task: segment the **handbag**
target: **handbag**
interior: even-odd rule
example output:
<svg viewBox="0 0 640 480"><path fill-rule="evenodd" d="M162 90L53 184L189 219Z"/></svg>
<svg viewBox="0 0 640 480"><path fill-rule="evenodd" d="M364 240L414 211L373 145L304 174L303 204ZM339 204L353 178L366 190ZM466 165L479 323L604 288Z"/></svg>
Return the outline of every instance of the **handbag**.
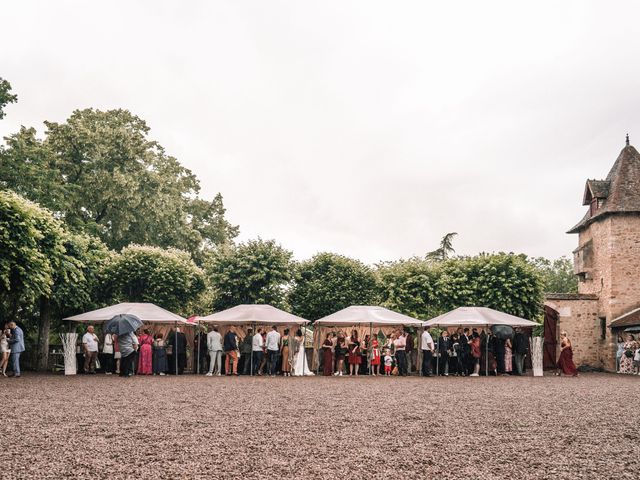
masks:
<svg viewBox="0 0 640 480"><path fill-rule="evenodd" d="M630 349L626 349L624 353L627 358L633 358L634 354L632 350Z"/></svg>

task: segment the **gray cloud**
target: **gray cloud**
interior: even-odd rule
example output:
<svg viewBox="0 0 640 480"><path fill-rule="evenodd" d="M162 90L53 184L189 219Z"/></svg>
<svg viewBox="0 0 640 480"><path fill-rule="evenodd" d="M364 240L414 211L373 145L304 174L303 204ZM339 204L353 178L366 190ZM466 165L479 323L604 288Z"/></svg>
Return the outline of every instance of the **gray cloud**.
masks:
<svg viewBox="0 0 640 480"><path fill-rule="evenodd" d="M554 257L570 253L578 239L563 233L582 217L581 195L586 177L604 177L622 147L626 131L640 138L637 116L640 102L637 92L640 44L634 41L639 4L620 2L613 8L603 2L449 2L445 4L370 2L111 2L99 6L93 3L13 1L2 6L7 18L0 33L0 74L11 81L21 98L0 125L2 136L14 132L20 124L40 126L43 119L64 120L75 107L128 108L148 121L154 137L200 177L204 195L223 194L231 221L241 224L241 238L275 238L301 258L329 249L371 262L420 254L434 248L444 232L459 231L456 246L460 254L502 250Z"/></svg>

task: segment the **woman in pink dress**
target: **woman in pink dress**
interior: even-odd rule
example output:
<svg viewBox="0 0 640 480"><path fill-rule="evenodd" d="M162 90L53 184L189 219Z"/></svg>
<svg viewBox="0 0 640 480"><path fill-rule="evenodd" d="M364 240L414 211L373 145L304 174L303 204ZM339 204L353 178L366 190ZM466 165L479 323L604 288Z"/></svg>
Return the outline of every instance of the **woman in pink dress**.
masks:
<svg viewBox="0 0 640 480"><path fill-rule="evenodd" d="M142 334L139 337L139 352L138 369L137 373L140 375L153 375L153 348L152 350L153 339L148 329L144 329Z"/></svg>

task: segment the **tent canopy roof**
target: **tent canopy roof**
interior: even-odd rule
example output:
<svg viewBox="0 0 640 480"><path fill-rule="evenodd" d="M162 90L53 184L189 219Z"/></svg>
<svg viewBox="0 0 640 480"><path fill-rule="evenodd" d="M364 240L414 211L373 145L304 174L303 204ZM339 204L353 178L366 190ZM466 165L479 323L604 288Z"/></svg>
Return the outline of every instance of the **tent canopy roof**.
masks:
<svg viewBox="0 0 640 480"><path fill-rule="evenodd" d="M458 326L481 326L508 325L514 327L534 327L539 325L538 323L505 313L485 307L461 307L434 318L424 323L423 326L437 326L441 327Z"/></svg>
<svg viewBox="0 0 640 480"><path fill-rule="evenodd" d="M413 318L378 306L351 306L317 320L313 325L322 326L352 326L362 324L377 326L403 325L408 326L422 326L422 321Z"/></svg>
<svg viewBox="0 0 640 480"><path fill-rule="evenodd" d="M207 323L215 323L221 325L241 325L254 323L262 325L307 325L309 321L297 316L269 305L259 304L250 304L248 305L238 305L229 309L206 316L199 317L199 321Z"/></svg>
<svg viewBox="0 0 640 480"><path fill-rule="evenodd" d="M136 316L144 322L155 323L171 323L188 324L184 318L180 316L151 303L120 303L118 304L84 313L66 318L63 320L84 323L99 323L108 321L114 316L120 314L131 314Z"/></svg>

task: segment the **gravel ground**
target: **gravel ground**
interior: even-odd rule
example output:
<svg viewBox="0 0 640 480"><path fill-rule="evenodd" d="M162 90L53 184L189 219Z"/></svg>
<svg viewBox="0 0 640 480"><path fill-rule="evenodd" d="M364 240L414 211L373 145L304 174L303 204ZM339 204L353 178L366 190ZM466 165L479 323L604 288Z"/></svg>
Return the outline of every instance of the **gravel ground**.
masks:
<svg viewBox="0 0 640 480"><path fill-rule="evenodd" d="M613 478L637 478L640 473L640 378L607 374L584 374L577 378L418 378L324 378L136 377L129 379L101 375L70 377L26 374L20 379L0 379L0 399L4 407L4 420L0 425L4 461L0 467L3 478L285 478L428 478Z"/></svg>

